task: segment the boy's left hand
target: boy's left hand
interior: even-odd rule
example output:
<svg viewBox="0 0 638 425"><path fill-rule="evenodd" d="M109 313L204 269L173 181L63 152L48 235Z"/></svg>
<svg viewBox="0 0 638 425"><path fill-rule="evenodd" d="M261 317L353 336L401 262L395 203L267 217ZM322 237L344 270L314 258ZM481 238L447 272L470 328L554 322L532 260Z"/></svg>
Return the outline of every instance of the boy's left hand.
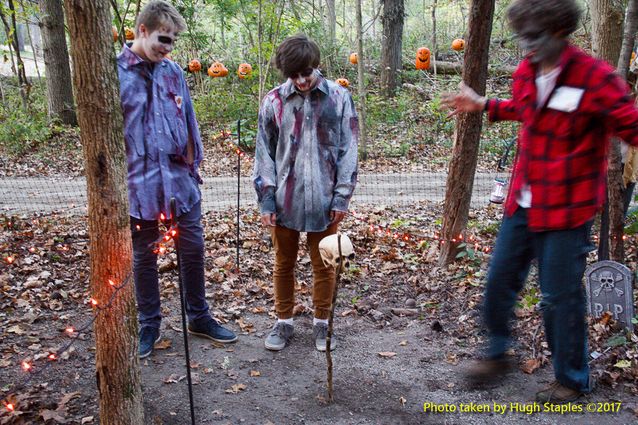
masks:
<svg viewBox="0 0 638 425"><path fill-rule="evenodd" d="M347 213L343 211L332 210L330 214L331 222L330 224L337 224L341 222L345 217Z"/></svg>

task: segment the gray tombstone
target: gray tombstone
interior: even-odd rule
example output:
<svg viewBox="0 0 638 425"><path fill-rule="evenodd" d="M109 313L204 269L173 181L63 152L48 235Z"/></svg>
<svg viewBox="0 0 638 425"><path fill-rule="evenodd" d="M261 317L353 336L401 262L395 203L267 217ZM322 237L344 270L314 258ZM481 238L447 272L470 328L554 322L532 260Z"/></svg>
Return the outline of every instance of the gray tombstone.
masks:
<svg viewBox="0 0 638 425"><path fill-rule="evenodd" d="M585 273L587 297L589 314L595 317L600 317L604 311L609 311L615 320L632 330L633 304L632 274L630 270L622 264L612 261L601 261L593 264L588 267Z"/></svg>

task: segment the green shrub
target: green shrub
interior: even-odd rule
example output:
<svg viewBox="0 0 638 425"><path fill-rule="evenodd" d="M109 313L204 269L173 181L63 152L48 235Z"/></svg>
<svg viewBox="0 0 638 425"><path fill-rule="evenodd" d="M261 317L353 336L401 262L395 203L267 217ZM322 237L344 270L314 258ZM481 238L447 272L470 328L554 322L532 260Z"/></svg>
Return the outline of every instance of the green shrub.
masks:
<svg viewBox="0 0 638 425"><path fill-rule="evenodd" d="M0 103L0 120L3 124L0 128L0 149L10 155L21 155L31 150L51 136L51 129L49 125L46 108L47 103L46 94L46 87L44 81L33 80L33 85L30 91L26 111L15 78L3 79L1 83L5 89L4 96L4 101Z"/></svg>

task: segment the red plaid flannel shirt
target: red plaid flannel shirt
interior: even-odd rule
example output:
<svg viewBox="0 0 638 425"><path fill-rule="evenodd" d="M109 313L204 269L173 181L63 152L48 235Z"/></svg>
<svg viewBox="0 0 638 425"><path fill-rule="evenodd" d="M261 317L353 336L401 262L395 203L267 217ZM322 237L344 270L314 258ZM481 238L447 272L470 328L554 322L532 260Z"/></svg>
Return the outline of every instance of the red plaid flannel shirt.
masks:
<svg viewBox="0 0 638 425"><path fill-rule="evenodd" d="M524 183L529 184L532 195L532 202L528 212L528 225L532 231L542 231L567 229L579 226L591 220L605 200L606 188L607 155L611 134L616 135L631 145L638 146L638 112L626 84L606 62L595 59L574 46L569 45L562 54L560 61L561 70L552 93L541 107L537 107L536 68L528 59L522 61L513 76L512 100L489 99L485 107L490 121L516 120L522 123L518 138L518 148L504 213L510 217L519 207L516 200ZM582 96L574 111L568 112L547 107L560 87L583 89ZM559 109L573 109L559 105ZM568 89L572 93L580 91Z"/></svg>

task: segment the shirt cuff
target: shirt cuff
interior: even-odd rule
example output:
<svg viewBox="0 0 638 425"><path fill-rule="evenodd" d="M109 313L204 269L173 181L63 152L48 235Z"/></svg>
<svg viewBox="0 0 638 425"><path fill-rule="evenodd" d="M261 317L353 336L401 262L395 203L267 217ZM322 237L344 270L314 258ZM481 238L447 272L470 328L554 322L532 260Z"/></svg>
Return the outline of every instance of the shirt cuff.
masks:
<svg viewBox="0 0 638 425"><path fill-rule="evenodd" d="M261 214L271 214L276 212L275 191L275 187L266 188L259 201L259 205Z"/></svg>
<svg viewBox="0 0 638 425"><path fill-rule="evenodd" d="M350 200L338 195L334 195L331 205L331 211L334 210L338 211L347 212L348 210L349 202Z"/></svg>

